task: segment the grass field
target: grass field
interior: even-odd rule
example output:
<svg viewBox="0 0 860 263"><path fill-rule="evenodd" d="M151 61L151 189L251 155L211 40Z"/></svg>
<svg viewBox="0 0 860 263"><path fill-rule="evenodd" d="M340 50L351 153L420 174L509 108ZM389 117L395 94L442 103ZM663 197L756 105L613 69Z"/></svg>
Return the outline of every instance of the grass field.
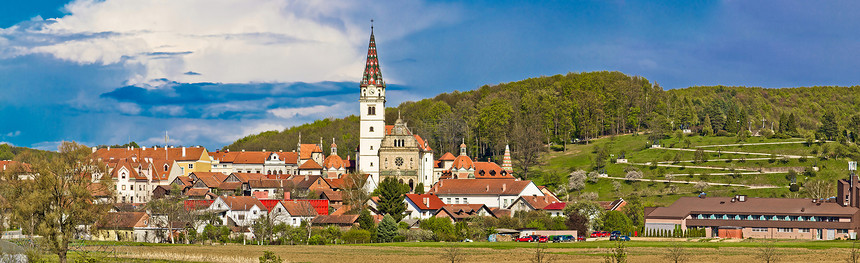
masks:
<svg viewBox="0 0 860 263"><path fill-rule="evenodd" d="M124 246L117 248L119 258L134 258L136 262L144 262L149 259L155 262L258 262L257 258L266 250L274 252L287 262L443 262L440 256L450 244L433 242L411 243L311 246L263 246L230 244L224 245ZM665 256L668 247L681 246L691 255L689 262L760 262L756 257L764 243L752 240L716 242L688 241L679 239L674 241L635 241L625 242L629 256L629 262L666 262ZM780 257L780 262L844 262L850 253L851 241L777 241L772 243ZM454 243L466 257L463 262L528 262L535 253L536 243L500 242L496 243L480 242L473 243ZM601 262L614 242L604 241L591 241L577 243L543 244L554 262Z"/></svg>

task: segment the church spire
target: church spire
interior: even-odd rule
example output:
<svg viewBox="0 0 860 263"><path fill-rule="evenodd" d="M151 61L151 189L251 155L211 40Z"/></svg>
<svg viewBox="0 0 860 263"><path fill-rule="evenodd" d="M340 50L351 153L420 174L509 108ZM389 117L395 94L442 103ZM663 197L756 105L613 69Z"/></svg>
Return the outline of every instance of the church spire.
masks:
<svg viewBox="0 0 860 263"><path fill-rule="evenodd" d="M366 67L364 71L363 77L361 81L361 87L366 87L372 85L379 87L385 87L385 83L384 83L379 65L377 54L375 39L372 25L372 29L369 44L367 55L366 63Z"/></svg>

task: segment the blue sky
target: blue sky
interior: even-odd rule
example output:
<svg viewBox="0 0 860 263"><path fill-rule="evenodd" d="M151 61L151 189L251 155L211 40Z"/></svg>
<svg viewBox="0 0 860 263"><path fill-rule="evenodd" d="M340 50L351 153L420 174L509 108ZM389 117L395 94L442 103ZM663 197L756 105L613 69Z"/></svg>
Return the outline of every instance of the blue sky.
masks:
<svg viewBox="0 0 860 263"><path fill-rule="evenodd" d="M358 83L362 72L369 31L369 19L374 18L381 67L389 88L389 103L426 98L441 93L538 76L601 70L619 71L648 78L668 89L702 85L737 85L773 88L824 85L856 85L860 69L860 18L852 13L860 4L855 1L689 1L472 1L298 1L280 0L230 1L79 0L75 1L12 1L0 10L0 142L52 150L63 139L90 144L121 144L131 140L147 145L163 144L164 132L170 133L171 144L218 148L248 134L281 129L322 118L357 114Z"/></svg>

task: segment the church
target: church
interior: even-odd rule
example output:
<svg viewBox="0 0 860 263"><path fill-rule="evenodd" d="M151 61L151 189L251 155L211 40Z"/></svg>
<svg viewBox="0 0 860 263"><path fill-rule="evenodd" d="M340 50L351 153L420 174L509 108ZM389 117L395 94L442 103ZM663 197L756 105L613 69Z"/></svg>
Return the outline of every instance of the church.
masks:
<svg viewBox="0 0 860 263"><path fill-rule="evenodd" d="M423 191L427 191L438 179L438 175L434 175L434 162L433 151L422 137L413 133L399 115L394 125L386 125L385 121L386 99L386 85L383 80L378 58L373 28L371 32L366 61L366 65L360 84L360 140L357 154L358 164L357 171L369 175L373 190L383 178L393 177L402 183L407 184L413 192L419 185L423 185Z"/></svg>

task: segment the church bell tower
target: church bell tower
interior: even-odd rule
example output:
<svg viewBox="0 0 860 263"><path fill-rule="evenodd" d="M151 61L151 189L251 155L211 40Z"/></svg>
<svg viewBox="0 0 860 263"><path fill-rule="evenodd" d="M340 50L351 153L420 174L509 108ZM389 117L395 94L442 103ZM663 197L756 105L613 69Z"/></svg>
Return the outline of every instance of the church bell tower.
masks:
<svg viewBox="0 0 860 263"><path fill-rule="evenodd" d="M378 59L373 27L372 27L366 61L366 65L360 85L360 135L358 172L371 175L373 184L374 189L379 182L380 165L378 152L385 133L385 84L382 77Z"/></svg>

